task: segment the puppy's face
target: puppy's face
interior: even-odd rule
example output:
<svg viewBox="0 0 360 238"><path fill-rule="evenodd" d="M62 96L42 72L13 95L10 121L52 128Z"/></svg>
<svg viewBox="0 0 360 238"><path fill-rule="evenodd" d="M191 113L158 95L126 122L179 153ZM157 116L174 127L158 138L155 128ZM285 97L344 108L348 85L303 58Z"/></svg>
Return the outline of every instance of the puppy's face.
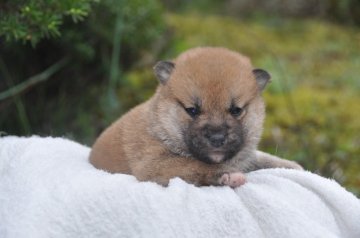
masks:
<svg viewBox="0 0 360 238"><path fill-rule="evenodd" d="M260 94L270 76L264 71L260 70L254 71L248 59L234 52L221 48L198 48L186 52L172 62L159 62L155 67L155 72L161 84L158 92L158 111L161 137L171 149L172 145L178 152L188 154L197 159L209 163L218 163L233 158L241 151L255 148L261 135L264 115L264 106Z"/></svg>

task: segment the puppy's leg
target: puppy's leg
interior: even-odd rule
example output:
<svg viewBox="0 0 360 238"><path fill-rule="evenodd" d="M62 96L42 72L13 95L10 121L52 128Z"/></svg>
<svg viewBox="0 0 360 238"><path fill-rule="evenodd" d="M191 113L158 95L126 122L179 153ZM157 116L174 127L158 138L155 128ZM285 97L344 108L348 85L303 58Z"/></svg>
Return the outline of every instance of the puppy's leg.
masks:
<svg viewBox="0 0 360 238"><path fill-rule="evenodd" d="M254 170L258 169L267 168L288 168L292 169L303 170L302 166L301 166L297 163L293 161L286 160L270 154L260 151L256 151L256 157L255 161L251 163L255 167Z"/></svg>
<svg viewBox="0 0 360 238"><path fill-rule="evenodd" d="M237 187L245 183L245 176L243 173L224 168L219 164L207 164L191 158L176 156L167 156L162 158L160 157L144 158L136 163L131 165L133 175L140 181L152 181L162 185L167 186L171 178L179 177L189 183L199 186L209 186L207 185Z"/></svg>

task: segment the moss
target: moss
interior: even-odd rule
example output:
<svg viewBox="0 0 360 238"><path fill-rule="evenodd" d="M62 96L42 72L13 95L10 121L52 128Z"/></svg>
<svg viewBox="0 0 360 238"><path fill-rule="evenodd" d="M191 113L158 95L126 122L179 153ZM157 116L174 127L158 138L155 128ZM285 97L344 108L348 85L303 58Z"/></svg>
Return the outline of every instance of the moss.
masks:
<svg viewBox="0 0 360 238"><path fill-rule="evenodd" d="M305 168L319 173L325 176L334 178L356 192L360 192L359 187L355 185L360 183L360 178L357 171L360 171L360 165L358 156L360 153L360 123L358 119L360 116L360 95L356 94L350 90L344 90L340 92L337 90L322 90L312 87L303 86L295 89L290 93L286 94L275 94L267 93L264 95L267 103L267 116L261 148L266 151L269 151L283 157L296 160L303 164Z"/></svg>

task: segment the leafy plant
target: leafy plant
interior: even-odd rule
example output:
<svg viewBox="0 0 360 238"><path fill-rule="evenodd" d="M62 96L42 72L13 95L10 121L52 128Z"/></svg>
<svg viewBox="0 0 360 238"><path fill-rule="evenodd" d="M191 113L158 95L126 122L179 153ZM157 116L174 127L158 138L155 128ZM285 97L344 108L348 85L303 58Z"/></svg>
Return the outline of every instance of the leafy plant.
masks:
<svg viewBox="0 0 360 238"><path fill-rule="evenodd" d="M0 3L1 17L10 16L19 9L18 5L32 2L49 3L38 8L49 8L43 12L61 12L62 23L58 28L61 35L57 37L38 37L34 48L29 40L16 39L12 36L0 46L0 80L0 93L7 92L0 95L19 94L0 101L0 113L5 116L0 117L0 128L11 134L27 135L31 133L61 135L65 133L69 137L75 137L77 140L90 143L95 137L96 133L104 127L110 121L119 116L126 108L121 101L126 93L120 96L119 103L112 109L111 100L117 101L117 95L111 96L115 88L121 88L123 92L127 92L127 78L123 75L141 58L147 55L153 55L153 49L165 28L162 5L156 0L115 0L89 1L91 9L85 19L74 24L73 18L64 11L53 10L54 6L60 5L64 2L77 2L68 0L50 1L17 0ZM30 87L15 87L15 91L10 89L15 86L31 85L24 82L48 68L65 57L68 64L46 81ZM31 24L25 21L20 28L28 29ZM1 39L5 38L5 33L1 31ZM135 92L132 92L129 101L134 97ZM41 28L30 28L38 30ZM1 19L0 24L4 24Z"/></svg>
<svg viewBox="0 0 360 238"><path fill-rule="evenodd" d="M66 0L57 1L53 0L29 0L25 1L21 0L4 0L0 5L0 37L4 37L8 41L20 41L25 42L29 41L34 47L42 38L59 37L61 34L60 28L64 21L64 18L68 16L75 22L82 21L90 12L92 3L98 2L98 0L76 0L78 1Z"/></svg>

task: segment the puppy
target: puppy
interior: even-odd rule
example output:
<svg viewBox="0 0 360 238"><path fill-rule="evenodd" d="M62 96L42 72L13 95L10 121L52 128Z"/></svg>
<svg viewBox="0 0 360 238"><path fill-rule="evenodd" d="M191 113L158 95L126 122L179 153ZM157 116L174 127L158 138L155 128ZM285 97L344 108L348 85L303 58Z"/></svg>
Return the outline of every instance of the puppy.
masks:
<svg viewBox="0 0 360 238"><path fill-rule="evenodd" d="M279 167L301 169L298 164L258 151L257 146L261 137L265 110L264 104L261 93L269 81L270 75L262 69L254 69L249 59L237 53L224 48L209 47L191 49L185 52L172 61L159 61L154 68L155 75L160 83L155 93L150 99L134 108L115 122L101 134L93 146L90 156L90 162L97 168L113 173L122 173L134 175L139 181L152 181L166 186L171 178L179 177L188 182L198 186L211 185L238 187L246 181L243 173L259 169Z"/></svg>

